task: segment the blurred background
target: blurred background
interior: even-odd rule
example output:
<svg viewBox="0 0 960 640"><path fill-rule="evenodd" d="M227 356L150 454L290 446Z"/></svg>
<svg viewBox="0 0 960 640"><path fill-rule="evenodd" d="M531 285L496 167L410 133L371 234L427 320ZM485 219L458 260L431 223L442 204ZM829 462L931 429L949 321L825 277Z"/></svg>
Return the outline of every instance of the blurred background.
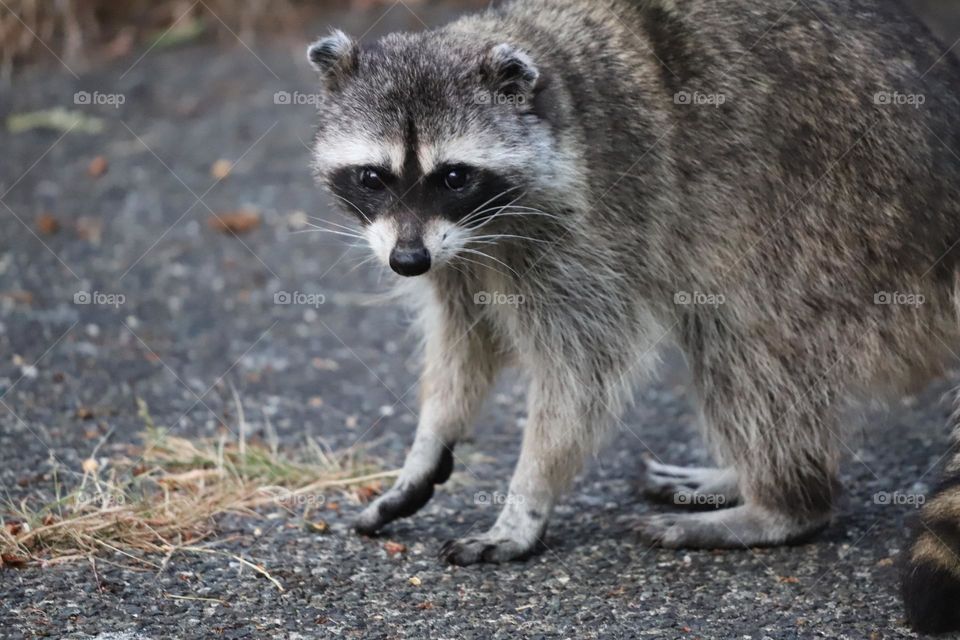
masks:
<svg viewBox="0 0 960 640"><path fill-rule="evenodd" d="M403 309L376 303L383 288L378 268L360 265L369 252L314 228L315 223L350 224L313 185L309 169L315 76L304 59L305 44L335 26L368 40L395 30L417 30L445 22L488 1L274 0L0 0L0 542L21 500L54 500L63 487L80 486L139 441L146 425L164 426L187 438L250 438L291 452L318 441L335 450L369 447L384 470L399 466L415 425L419 365ZM735 554L651 552L635 544L628 516L651 508L635 491L645 451L676 464L705 463L681 366L671 363L662 380L642 388L615 441L558 510L548 552L524 565L455 572L436 563L432 553L445 540L491 524L498 502L475 497L504 491L515 459L524 418L524 386L512 375L502 381L479 424L477 442L458 448L457 473L418 517L390 527L390 541L360 539L347 526L360 498L336 497L305 526L285 513L219 524L228 558L193 555L143 569L114 554L102 561L37 564L0 577L0 637L91 637L109 630L148 629L147 637L280 637L292 628L368 637L509 637L517 633L570 638L601 628L615 638L642 629L653 637L736 637L763 629L771 637L803 637L813 628L826 637L884 637L901 622L894 566L909 510L879 509L871 497L881 490L923 492L946 445L949 407L939 401L949 383L933 387L875 417L870 440L852 443L843 481L854 489L837 525L810 547ZM907 0L950 49L960 36L960 4L954 0ZM241 555L267 568L282 590L238 563ZM1 545L0 564L29 564Z"/></svg>
<svg viewBox="0 0 960 640"><path fill-rule="evenodd" d="M207 0L200 2L189 0L131 0L127 2L108 0L6 0L0 20L0 67L8 77L16 66L46 59L54 52L82 69L126 55L143 46L169 46L210 37L230 44L237 36L250 44L264 37L274 39L278 33L301 38L315 34L319 27L335 23L365 31L385 8L400 4L411 10L381 16L386 30L415 28L420 20L442 20L463 10L490 4L488 0L408 0L402 4L391 0ZM952 43L960 34L960 6L953 0L900 0L924 17L942 39Z"/></svg>

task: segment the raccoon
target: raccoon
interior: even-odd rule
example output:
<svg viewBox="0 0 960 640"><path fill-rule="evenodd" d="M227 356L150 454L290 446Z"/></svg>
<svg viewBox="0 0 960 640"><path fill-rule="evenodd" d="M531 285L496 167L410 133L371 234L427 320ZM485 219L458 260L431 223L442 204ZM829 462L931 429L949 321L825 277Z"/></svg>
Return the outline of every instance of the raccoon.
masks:
<svg viewBox="0 0 960 640"><path fill-rule="evenodd" d="M453 470L456 443L463 438L499 371L516 364L529 376L528 413L520 454L503 509L490 531L445 543L441 559L459 565L521 559L539 550L553 507L620 417L636 384L653 373L661 346L678 346L689 364L705 438L718 467L694 470L652 462L646 469L649 494L695 505L710 496L722 498L722 509L643 516L638 536L661 547L738 548L803 541L830 523L837 489L845 406L871 389L906 386L940 373L960 331L960 64L900 4L875 0L516 0L431 31L390 35L366 46L337 30L309 46L308 58L321 76L314 167L319 182L341 202L381 263L397 274L398 291L417 313L425 341L419 425L396 484L359 514L355 529L367 535L422 508ZM956 457L943 487L926 505L903 582L909 620L919 630L959 629L960 460Z"/></svg>

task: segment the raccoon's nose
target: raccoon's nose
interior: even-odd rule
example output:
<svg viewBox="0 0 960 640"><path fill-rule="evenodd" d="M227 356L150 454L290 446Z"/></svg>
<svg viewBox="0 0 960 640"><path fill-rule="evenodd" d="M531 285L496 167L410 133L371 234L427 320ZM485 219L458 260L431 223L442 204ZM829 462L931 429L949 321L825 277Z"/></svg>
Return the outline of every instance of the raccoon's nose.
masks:
<svg viewBox="0 0 960 640"><path fill-rule="evenodd" d="M391 253L389 262L391 267L397 274L407 277L419 276L427 272L431 266L431 256L426 247L421 243L398 243Z"/></svg>

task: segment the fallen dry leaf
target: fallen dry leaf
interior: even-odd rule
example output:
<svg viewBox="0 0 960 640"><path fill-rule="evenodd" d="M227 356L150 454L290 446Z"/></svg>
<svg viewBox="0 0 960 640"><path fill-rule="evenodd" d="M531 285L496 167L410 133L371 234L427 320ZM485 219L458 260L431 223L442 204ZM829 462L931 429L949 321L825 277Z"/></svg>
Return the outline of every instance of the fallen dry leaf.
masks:
<svg viewBox="0 0 960 640"><path fill-rule="evenodd" d="M392 541L388 541L384 543L384 547L387 552L390 556L394 556L405 552L407 548L406 545Z"/></svg>
<svg viewBox="0 0 960 640"><path fill-rule="evenodd" d="M2 554L0 557L0 566L21 567L26 566L28 559L10 554Z"/></svg>
<svg viewBox="0 0 960 640"><path fill-rule="evenodd" d="M32 304L34 298L33 294L27 291L17 290L13 290L15 291L0 292L0 298L7 298L17 303Z"/></svg>
<svg viewBox="0 0 960 640"><path fill-rule="evenodd" d="M61 226L59 222L52 214L47 213L43 213L36 217L36 226L38 231L43 235L52 235L56 233L60 230Z"/></svg>
<svg viewBox="0 0 960 640"><path fill-rule="evenodd" d="M413 586L419 586L423 583L422 582L420 578L416 576L412 576L414 577L409 578L408 582ZM432 608L431 604L430 607L424 607L427 608Z"/></svg>
<svg viewBox="0 0 960 640"><path fill-rule="evenodd" d="M96 473L99 468L99 464L94 458L88 458L83 461L82 466L82 470L86 473L91 474Z"/></svg>
<svg viewBox="0 0 960 640"><path fill-rule="evenodd" d="M322 520L312 522L308 522L307 525L309 531L317 533L324 533L328 531L329 527L327 523Z"/></svg>
<svg viewBox="0 0 960 640"><path fill-rule="evenodd" d="M91 160L88 165L87 170L88 175L93 178L98 178L104 175L107 171L109 167L109 163L106 157L99 155Z"/></svg>
<svg viewBox="0 0 960 640"><path fill-rule="evenodd" d="M240 234L248 233L259 227L261 220L258 212L250 210L239 210L232 212L227 212L211 215L208 219L208 225L211 229L225 233Z"/></svg>
<svg viewBox="0 0 960 640"><path fill-rule="evenodd" d="M797 584L801 581L799 578L792 576L779 576L778 579L779 582L785 584Z"/></svg>
<svg viewBox="0 0 960 640"><path fill-rule="evenodd" d="M382 484L378 482L361 486L356 491L358 499L363 502L367 502L382 492Z"/></svg>
<svg viewBox="0 0 960 640"><path fill-rule="evenodd" d="M211 165L211 175L218 180L222 180L229 176L233 168L233 164L231 161L224 159L219 159Z"/></svg>
<svg viewBox="0 0 960 640"><path fill-rule="evenodd" d="M85 420L94 419L94 412L91 408L82 406L77 409L75 413L75 417L79 419Z"/></svg>

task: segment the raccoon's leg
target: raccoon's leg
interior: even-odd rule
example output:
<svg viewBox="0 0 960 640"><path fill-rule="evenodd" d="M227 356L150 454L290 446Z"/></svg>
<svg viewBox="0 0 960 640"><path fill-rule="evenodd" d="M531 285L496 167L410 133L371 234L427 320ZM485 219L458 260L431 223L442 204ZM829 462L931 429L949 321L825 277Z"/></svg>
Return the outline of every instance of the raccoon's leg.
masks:
<svg viewBox="0 0 960 640"><path fill-rule="evenodd" d="M708 440L721 459L732 463L738 475L742 505L729 509L704 513L650 515L641 520L640 534L649 541L664 547L733 548L776 545L799 541L818 531L830 521L833 497L836 490L836 443L833 436L838 430L830 410L833 394L830 379L817 364L808 365L808 372L802 362L785 362L772 355L761 361L753 359L764 353L763 344L748 350L741 345L713 345L717 352L704 352L705 341L699 341L701 352L694 352L691 360L702 406Z"/></svg>
<svg viewBox="0 0 960 640"><path fill-rule="evenodd" d="M570 376L565 384L558 379L532 381L529 393L529 418L524 431L521 451L504 505L494 526L485 533L448 542L441 548L440 557L449 563L464 566L480 562L502 562L526 557L541 548L545 530L555 504L580 469L586 452L591 449L598 428L603 428L601 411L593 408L596 398Z"/></svg>
<svg viewBox="0 0 960 640"><path fill-rule="evenodd" d="M426 368L421 383L421 411L414 442L398 478L392 488L371 503L355 520L354 527L360 534L371 535L393 520L413 515L433 497L434 486L447 481L453 470L453 448L468 430L502 364L502 355L499 347L484 323L468 322L468 318L454 314L455 309L435 310L435 317L431 318L427 327Z"/></svg>
<svg viewBox="0 0 960 640"><path fill-rule="evenodd" d="M647 460L645 482L643 489L645 495L654 500L684 508L697 509L712 509L733 507L740 502L739 480L736 471L731 468L714 468L682 467L659 463L653 460Z"/></svg>

